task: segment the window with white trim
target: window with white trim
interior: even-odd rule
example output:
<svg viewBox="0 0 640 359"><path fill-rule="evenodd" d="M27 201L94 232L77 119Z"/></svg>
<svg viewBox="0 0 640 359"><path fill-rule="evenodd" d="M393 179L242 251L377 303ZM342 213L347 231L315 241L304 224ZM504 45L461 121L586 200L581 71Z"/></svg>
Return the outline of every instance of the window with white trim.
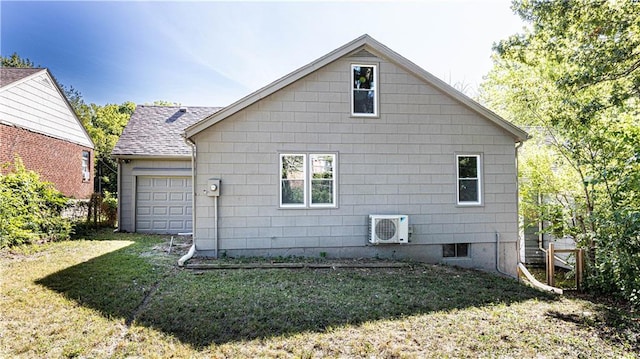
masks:
<svg viewBox="0 0 640 359"><path fill-rule="evenodd" d="M336 207L336 179L335 175L336 163L336 154L316 153L282 153L280 156L280 169L281 173L280 182L280 206L285 208L330 207Z"/></svg>
<svg viewBox="0 0 640 359"><path fill-rule="evenodd" d="M90 179L90 152L88 151L82 151L82 176L83 182L88 182Z"/></svg>
<svg viewBox="0 0 640 359"><path fill-rule="evenodd" d="M352 102L352 107L351 114L354 116L378 116L378 95L376 85L378 75L377 72L377 65L351 64L351 76L352 92L351 96Z"/></svg>
<svg viewBox="0 0 640 359"><path fill-rule="evenodd" d="M472 155L456 155L457 188L457 205L480 205L482 202L481 163L481 156L477 154Z"/></svg>

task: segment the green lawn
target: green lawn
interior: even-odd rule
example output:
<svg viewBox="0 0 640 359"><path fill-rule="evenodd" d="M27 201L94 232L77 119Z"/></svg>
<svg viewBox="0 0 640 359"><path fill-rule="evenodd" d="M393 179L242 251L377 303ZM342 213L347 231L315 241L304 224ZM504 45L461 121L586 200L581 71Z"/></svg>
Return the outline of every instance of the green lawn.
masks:
<svg viewBox="0 0 640 359"><path fill-rule="evenodd" d="M103 233L85 239L16 249L0 252L0 357L145 357L293 357L298 358L321 357L471 357L565 358L582 357L637 357L640 349L640 327L638 314L614 305L582 298L549 296L511 280L479 272L448 267L416 264L406 268L268 269L231 269L200 271L179 269L174 265L185 248L184 244L167 254L169 237Z"/></svg>

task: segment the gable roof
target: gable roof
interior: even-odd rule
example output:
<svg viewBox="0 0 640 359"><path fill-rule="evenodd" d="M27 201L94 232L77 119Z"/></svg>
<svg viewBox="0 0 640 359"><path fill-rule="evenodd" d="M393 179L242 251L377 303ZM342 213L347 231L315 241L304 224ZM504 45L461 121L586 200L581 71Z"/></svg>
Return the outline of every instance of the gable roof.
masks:
<svg viewBox="0 0 640 359"><path fill-rule="evenodd" d="M525 141L528 137L527 133L460 92L420 67L387 47L370 36L365 34L320 58L252 93L197 123L186 128L185 133L186 137L190 138L195 135L215 124L304 77L317 70L343 57L354 54L364 50L392 62L448 95L470 109L492 122L512 136L516 142Z"/></svg>
<svg viewBox="0 0 640 359"><path fill-rule="evenodd" d="M45 71L45 69L39 68L16 68L0 67L0 87L4 87L19 80L23 79L41 71Z"/></svg>
<svg viewBox="0 0 640 359"><path fill-rule="evenodd" d="M75 111L60 86L47 68L16 68L0 67L0 122L6 124L77 144L94 150L94 143L79 119Z"/></svg>
<svg viewBox="0 0 640 359"><path fill-rule="evenodd" d="M167 106L154 106L138 105L135 110L111 154L114 158L138 158L143 157L166 158L182 158L191 156L192 150L185 142L182 136L185 128L220 110L220 107L191 107Z"/></svg>

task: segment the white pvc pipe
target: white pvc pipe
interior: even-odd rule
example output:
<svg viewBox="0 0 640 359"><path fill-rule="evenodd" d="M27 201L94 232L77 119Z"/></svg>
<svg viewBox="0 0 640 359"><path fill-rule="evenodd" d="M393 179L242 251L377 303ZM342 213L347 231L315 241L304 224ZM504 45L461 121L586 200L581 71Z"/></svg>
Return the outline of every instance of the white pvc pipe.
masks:
<svg viewBox="0 0 640 359"><path fill-rule="evenodd" d="M193 243L189 250L187 254L186 254L178 260L178 266L182 267L186 261L187 261L192 258L195 253L196 248L195 247L195 243Z"/></svg>

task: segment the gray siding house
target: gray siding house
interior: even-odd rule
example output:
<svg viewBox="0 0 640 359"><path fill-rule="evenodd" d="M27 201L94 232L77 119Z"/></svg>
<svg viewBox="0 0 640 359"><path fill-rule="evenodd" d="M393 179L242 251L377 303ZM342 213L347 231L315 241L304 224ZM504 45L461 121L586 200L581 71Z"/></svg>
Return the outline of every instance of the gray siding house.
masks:
<svg viewBox="0 0 640 359"><path fill-rule="evenodd" d="M372 38L365 35L187 127L183 135L195 146L193 166L181 165L187 179L187 167L193 170L193 215L194 253L204 256L324 256L338 258L392 258L447 263L516 275L518 250L517 181L516 161L517 146L527 138L527 134ZM121 168L123 186L144 172L127 172ZM137 215L122 208L123 216L135 219Z"/></svg>

